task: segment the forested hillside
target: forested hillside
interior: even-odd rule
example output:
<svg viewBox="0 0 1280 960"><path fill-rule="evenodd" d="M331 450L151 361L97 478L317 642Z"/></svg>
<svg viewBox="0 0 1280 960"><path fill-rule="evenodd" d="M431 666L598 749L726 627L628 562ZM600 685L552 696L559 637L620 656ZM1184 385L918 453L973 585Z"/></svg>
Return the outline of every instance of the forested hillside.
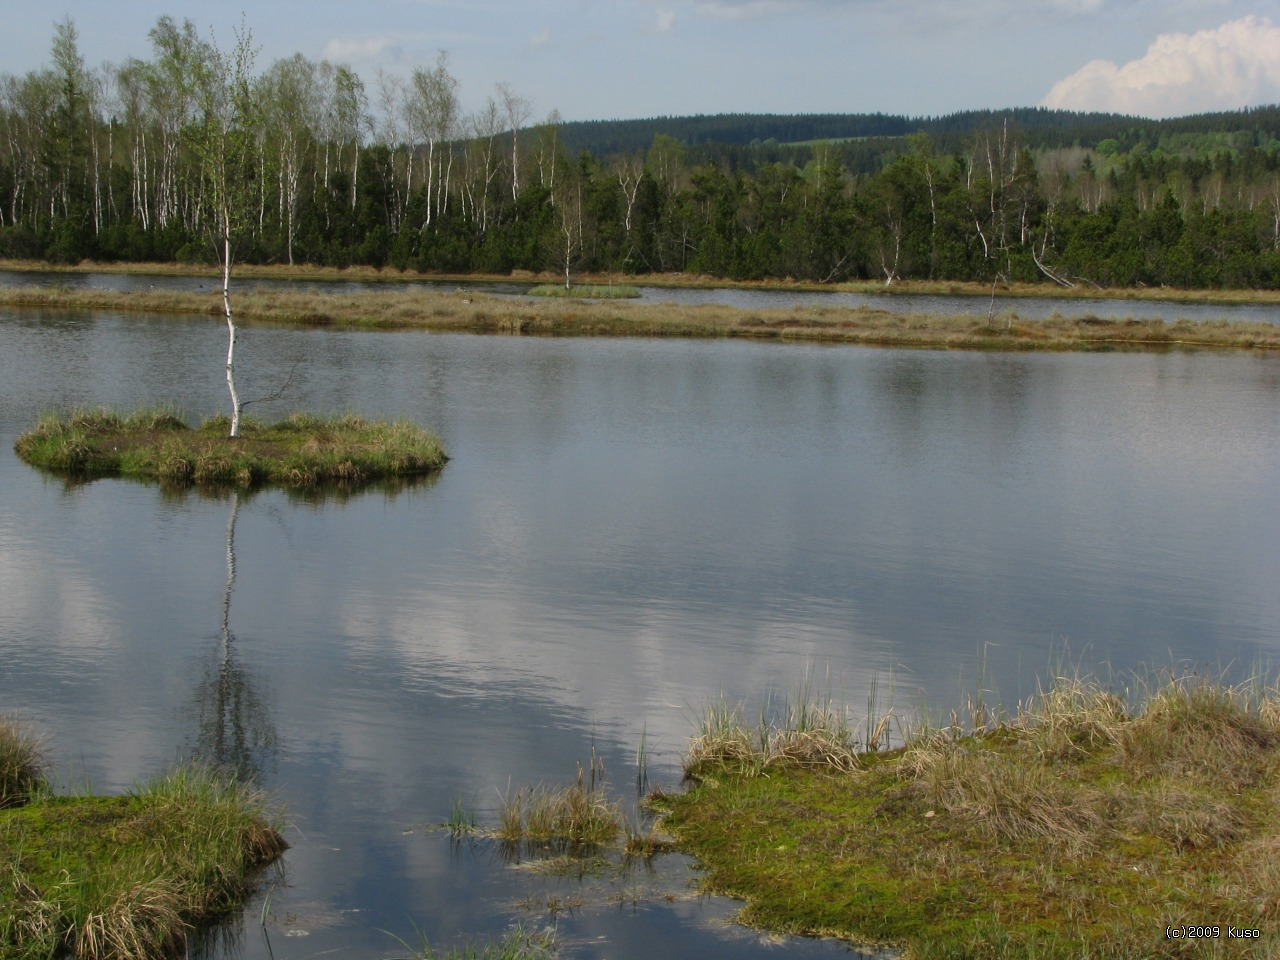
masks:
<svg viewBox="0 0 1280 960"><path fill-rule="evenodd" d="M253 71L234 133L247 152L241 187L251 206L238 257L265 263L366 264L436 272L535 270L699 273L738 279L788 277L824 282L858 279L1035 280L1067 284L1280 287L1280 107L1162 121L1025 108L916 119L881 115L721 116L585 123L533 122L532 106L508 85L498 85L481 110L466 116L445 57L401 80L380 75L372 90L353 71L296 55ZM51 260L212 261L216 255L204 223L208 122L225 94L224 57L189 24L162 18L150 33L151 57L93 70L83 63L72 22L57 26L48 67L22 76L0 75L0 256Z"/></svg>

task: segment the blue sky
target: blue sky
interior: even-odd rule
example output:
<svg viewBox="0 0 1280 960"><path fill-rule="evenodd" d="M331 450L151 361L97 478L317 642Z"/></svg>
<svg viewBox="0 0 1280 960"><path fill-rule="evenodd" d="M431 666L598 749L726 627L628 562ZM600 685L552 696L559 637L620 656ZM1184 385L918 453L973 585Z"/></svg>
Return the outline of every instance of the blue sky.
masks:
<svg viewBox="0 0 1280 960"><path fill-rule="evenodd" d="M556 109L568 120L732 112L877 112L934 115L969 109L1041 104L1165 116L1280 102L1280 0L869 0L579 0L537 3L508 0L261 0L256 5L220 0L132 0L128 4L90 0L57 0L45 7L0 0L0 73L19 73L48 64L53 22L68 14L75 21L89 66L149 55L147 32L161 14L187 20L228 47L242 12L260 50L258 67L294 53L351 66L374 94L375 71L404 75L446 50L465 110L479 109L502 81L531 102L535 120Z"/></svg>

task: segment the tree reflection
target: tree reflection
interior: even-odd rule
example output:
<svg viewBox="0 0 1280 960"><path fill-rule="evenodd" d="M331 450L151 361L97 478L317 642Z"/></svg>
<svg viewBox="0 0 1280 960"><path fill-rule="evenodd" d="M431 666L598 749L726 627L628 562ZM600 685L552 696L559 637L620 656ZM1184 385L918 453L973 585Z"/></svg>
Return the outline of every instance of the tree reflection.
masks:
<svg viewBox="0 0 1280 960"><path fill-rule="evenodd" d="M197 691L198 714L196 743L193 752L195 759L232 772L241 780L259 780L264 769L274 762L277 743L276 731L256 680L236 656L236 638L230 626L231 601L236 577L235 531L240 503L238 491L233 490L230 495L231 506L226 535L227 574L221 611L221 643L203 672Z"/></svg>

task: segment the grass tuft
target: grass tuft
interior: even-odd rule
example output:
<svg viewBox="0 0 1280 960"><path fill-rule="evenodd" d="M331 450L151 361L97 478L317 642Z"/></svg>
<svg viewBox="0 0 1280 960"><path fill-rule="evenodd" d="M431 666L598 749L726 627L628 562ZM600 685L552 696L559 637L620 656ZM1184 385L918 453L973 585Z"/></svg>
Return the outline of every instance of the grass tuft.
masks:
<svg viewBox="0 0 1280 960"><path fill-rule="evenodd" d="M540 785L518 789L513 795L510 791L500 801L497 837L510 845L523 844L580 847L598 847L612 842L622 829L623 821L620 805L609 798L602 763L595 758L594 752L587 771L579 764L575 783L567 787L557 788Z"/></svg>
<svg viewBox="0 0 1280 960"><path fill-rule="evenodd" d="M551 960L556 956L557 950L554 933L550 931L527 931L518 924L501 940L476 945L469 943L462 946L442 951L431 945L425 938L420 936L420 946L414 947L398 937L394 938L408 951L405 955L393 960Z"/></svg>

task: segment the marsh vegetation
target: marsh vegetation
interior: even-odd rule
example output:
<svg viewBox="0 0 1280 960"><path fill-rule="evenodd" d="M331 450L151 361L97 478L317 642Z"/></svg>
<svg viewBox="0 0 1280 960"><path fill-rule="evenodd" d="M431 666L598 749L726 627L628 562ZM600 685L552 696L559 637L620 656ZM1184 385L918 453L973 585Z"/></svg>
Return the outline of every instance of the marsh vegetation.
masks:
<svg viewBox="0 0 1280 960"><path fill-rule="evenodd" d="M852 752L857 737L839 713L824 705L754 728L721 707L711 709L687 756L688 792L664 797L665 825L705 866L705 888L747 899L743 920L777 930L904 947L915 958L1271 956L1278 944L1273 922L1280 908L1280 689L1257 681L1234 687L1193 674L1183 674L1117 692L1089 678L1063 677L1007 714L973 701L945 725L916 721L898 749ZM1207 923L1220 933L1186 937L1188 925Z"/></svg>

